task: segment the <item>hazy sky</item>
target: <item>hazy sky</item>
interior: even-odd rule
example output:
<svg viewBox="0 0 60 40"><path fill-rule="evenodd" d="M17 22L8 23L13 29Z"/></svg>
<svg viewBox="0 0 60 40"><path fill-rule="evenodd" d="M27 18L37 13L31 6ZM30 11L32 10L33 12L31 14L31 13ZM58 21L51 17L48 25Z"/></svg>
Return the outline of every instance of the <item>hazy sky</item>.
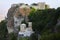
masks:
<svg viewBox="0 0 60 40"><path fill-rule="evenodd" d="M25 3L29 4L41 2L45 2L46 4L50 5L51 8L55 8L60 7L60 0L0 0L0 20L4 19L4 18L6 15L8 11L8 10L11 6L11 4L18 3Z"/></svg>

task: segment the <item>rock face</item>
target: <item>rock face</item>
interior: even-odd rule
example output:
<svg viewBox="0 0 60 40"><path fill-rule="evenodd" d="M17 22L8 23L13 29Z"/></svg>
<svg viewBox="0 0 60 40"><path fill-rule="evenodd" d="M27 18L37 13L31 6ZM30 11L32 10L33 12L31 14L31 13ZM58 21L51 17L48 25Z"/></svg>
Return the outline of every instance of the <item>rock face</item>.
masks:
<svg viewBox="0 0 60 40"><path fill-rule="evenodd" d="M59 22L55 25L60 25L60 18L57 20Z"/></svg>
<svg viewBox="0 0 60 40"><path fill-rule="evenodd" d="M13 6L15 7L11 7L8 11L7 16L7 28L9 33L13 31L14 22L13 15L17 7Z"/></svg>
<svg viewBox="0 0 60 40"><path fill-rule="evenodd" d="M17 31L18 25L19 27L21 23L24 19L26 21L27 20L28 22L28 17L26 16L28 16L30 12L30 8L29 5L23 4L13 4L9 10L8 9L7 18L7 25L8 33L10 33L16 31ZM22 21L22 19L23 19L23 20Z"/></svg>

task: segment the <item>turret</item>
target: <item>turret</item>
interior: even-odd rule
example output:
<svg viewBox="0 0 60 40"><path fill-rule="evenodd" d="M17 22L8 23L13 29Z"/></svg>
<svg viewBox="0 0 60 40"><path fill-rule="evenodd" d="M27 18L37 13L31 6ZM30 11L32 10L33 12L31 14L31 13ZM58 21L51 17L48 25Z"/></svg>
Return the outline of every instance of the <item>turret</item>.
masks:
<svg viewBox="0 0 60 40"><path fill-rule="evenodd" d="M20 31L23 32L26 30L26 23L25 25L24 23L20 25Z"/></svg>
<svg viewBox="0 0 60 40"><path fill-rule="evenodd" d="M32 32L32 22L28 22L28 27Z"/></svg>

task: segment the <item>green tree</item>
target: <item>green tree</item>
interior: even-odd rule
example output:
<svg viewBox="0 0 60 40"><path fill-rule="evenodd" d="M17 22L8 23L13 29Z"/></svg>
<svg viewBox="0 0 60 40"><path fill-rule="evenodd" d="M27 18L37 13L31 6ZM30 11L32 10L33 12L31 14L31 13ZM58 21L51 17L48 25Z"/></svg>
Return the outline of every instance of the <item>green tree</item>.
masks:
<svg viewBox="0 0 60 40"><path fill-rule="evenodd" d="M60 40L60 33L51 33L53 34L45 35L41 35L41 39L39 40Z"/></svg>
<svg viewBox="0 0 60 40"><path fill-rule="evenodd" d="M0 22L0 40L7 40L8 32L7 30L6 21L4 20Z"/></svg>
<svg viewBox="0 0 60 40"><path fill-rule="evenodd" d="M43 32L48 29L51 29L51 32L54 32L55 29L54 29L57 22L59 12L58 14L56 9L46 9L44 10L38 10L34 12L31 12L29 16L30 21L32 21L32 26L34 27L32 27L35 32L39 33Z"/></svg>
<svg viewBox="0 0 60 40"><path fill-rule="evenodd" d="M38 40L38 35L35 33L31 34L31 35L29 39L30 40Z"/></svg>
<svg viewBox="0 0 60 40"><path fill-rule="evenodd" d="M9 36L9 40L17 40L17 38L16 34L12 33L10 33Z"/></svg>

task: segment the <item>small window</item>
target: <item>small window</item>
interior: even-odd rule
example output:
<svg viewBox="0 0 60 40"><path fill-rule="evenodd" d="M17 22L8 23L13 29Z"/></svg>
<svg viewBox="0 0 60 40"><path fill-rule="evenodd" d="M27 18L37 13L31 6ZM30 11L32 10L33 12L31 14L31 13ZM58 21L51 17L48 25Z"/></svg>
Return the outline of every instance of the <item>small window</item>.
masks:
<svg viewBox="0 0 60 40"><path fill-rule="evenodd" d="M20 34L20 36L25 36L22 34Z"/></svg>

